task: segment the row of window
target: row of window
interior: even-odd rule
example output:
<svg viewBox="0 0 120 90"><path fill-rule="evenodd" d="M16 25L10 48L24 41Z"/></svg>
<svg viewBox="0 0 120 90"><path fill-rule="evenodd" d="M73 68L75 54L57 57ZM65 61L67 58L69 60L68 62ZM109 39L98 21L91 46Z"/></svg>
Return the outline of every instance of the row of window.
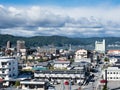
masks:
<svg viewBox="0 0 120 90"><path fill-rule="evenodd" d="M120 77L107 77L107 79L120 79Z"/></svg>
<svg viewBox="0 0 120 90"><path fill-rule="evenodd" d="M107 72L107 74L120 74L120 72Z"/></svg>

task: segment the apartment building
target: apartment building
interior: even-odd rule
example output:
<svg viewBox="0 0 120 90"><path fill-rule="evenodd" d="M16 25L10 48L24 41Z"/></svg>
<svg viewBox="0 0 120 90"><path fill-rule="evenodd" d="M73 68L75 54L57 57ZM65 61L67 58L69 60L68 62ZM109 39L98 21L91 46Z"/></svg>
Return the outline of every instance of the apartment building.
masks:
<svg viewBox="0 0 120 90"><path fill-rule="evenodd" d="M4 80L5 81L10 80L12 78L16 78L18 75L18 62L17 58L13 57L0 57L0 78ZM8 82L7 83L8 85Z"/></svg>

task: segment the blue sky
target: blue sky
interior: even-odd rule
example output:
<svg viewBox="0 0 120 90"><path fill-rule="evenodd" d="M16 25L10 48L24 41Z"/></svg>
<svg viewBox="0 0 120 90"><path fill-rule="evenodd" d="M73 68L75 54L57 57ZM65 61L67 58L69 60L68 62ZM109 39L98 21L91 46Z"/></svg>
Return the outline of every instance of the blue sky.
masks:
<svg viewBox="0 0 120 90"><path fill-rule="evenodd" d="M53 6L51 5L57 6L67 7L71 6L69 7L80 6L95 6L103 4L108 4L113 6L120 5L120 0L0 0L1 5L2 4L5 4L12 5L10 4L15 5L50 5Z"/></svg>
<svg viewBox="0 0 120 90"><path fill-rule="evenodd" d="M119 37L120 33L120 0L0 0L0 29L2 34L9 34L17 36L25 36L29 37L34 36L44 36L59 35L71 37L105 37L112 36Z"/></svg>

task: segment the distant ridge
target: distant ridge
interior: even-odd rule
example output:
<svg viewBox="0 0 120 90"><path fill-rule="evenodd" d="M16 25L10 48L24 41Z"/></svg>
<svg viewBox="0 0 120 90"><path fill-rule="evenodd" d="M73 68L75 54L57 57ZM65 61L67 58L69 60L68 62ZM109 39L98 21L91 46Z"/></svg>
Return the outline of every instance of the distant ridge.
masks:
<svg viewBox="0 0 120 90"><path fill-rule="evenodd" d="M98 37L82 38L73 38L62 36L56 36L58 35L50 36L41 36L25 37L16 36L5 34L0 34L0 46L6 46L6 42L9 41L11 41L12 45L15 46L16 46L16 41L19 40L23 40L27 43L26 44L27 47L36 46L52 45L59 46L63 46L67 44L68 46L68 44L77 45L94 45L94 42L97 40L102 41L100 40L105 39L106 41L107 46L109 44L115 44L117 41L117 44L120 44L119 41L120 43L120 37Z"/></svg>

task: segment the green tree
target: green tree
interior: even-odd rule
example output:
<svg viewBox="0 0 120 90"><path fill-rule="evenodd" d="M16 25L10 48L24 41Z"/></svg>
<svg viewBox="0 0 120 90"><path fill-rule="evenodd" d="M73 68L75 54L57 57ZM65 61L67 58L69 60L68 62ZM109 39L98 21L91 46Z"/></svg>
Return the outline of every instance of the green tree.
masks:
<svg viewBox="0 0 120 90"><path fill-rule="evenodd" d="M107 87L107 85L104 85L103 90L108 90Z"/></svg>
<svg viewBox="0 0 120 90"><path fill-rule="evenodd" d="M15 83L15 87L20 86L20 81L16 81Z"/></svg>
<svg viewBox="0 0 120 90"><path fill-rule="evenodd" d="M105 62L109 62L109 58L105 57L104 60Z"/></svg>

